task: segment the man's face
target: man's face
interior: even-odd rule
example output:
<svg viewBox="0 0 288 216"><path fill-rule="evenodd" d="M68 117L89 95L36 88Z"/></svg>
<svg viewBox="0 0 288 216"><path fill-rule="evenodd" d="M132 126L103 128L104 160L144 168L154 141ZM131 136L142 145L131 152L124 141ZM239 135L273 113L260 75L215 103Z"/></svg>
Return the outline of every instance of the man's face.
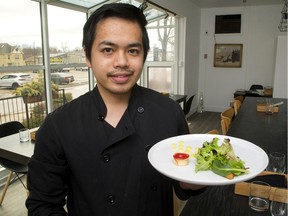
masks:
<svg viewBox="0 0 288 216"><path fill-rule="evenodd" d="M118 94L118 95L130 93L132 88L138 80L141 74L143 63L144 55L143 51L142 34L140 27L137 22L132 22L127 20L113 17L114 18L108 18L99 22L97 26L96 34L91 51L91 62L87 58L86 61L87 65L92 68L92 69L97 81L98 88L101 94L112 95Z"/></svg>

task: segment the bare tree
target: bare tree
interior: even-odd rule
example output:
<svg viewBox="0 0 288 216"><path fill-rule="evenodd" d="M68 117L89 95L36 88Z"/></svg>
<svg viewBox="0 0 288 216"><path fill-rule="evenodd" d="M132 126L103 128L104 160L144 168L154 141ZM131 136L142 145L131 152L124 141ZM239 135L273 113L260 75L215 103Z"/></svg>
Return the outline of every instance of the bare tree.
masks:
<svg viewBox="0 0 288 216"><path fill-rule="evenodd" d="M172 17L168 17L168 18L157 21L158 30L157 31L159 40L161 43L162 49L161 56L162 61L166 61L167 59L167 49L169 44L172 46L174 46L174 18Z"/></svg>

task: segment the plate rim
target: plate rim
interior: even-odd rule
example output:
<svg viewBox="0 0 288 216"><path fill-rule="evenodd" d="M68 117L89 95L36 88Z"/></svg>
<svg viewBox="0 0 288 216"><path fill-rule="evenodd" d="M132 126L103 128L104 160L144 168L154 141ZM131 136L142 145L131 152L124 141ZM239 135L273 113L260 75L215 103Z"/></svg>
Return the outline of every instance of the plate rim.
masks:
<svg viewBox="0 0 288 216"><path fill-rule="evenodd" d="M157 171L166 176L172 179L183 182L194 184L211 186L224 185L234 184L240 182L246 181L251 179L255 177L263 171L264 171L268 164L269 160L267 153L260 147L253 143L247 140L246 140L236 137L226 135L204 134L185 134L183 135L175 136L164 139L154 144L150 149L148 153L148 159L150 163ZM223 177L223 181L214 181L213 183L213 180L199 182L199 181L193 179L191 180L183 180L183 178L170 174L170 175L165 172L164 172L157 167L158 166L154 164L154 159L151 158L151 156L158 147L164 142L168 142L173 140L178 139L179 141L182 140L188 137L204 137L203 139L207 137L207 139L217 137L221 139L228 138L248 143L250 147L252 147L257 150L257 151L262 153L263 159L265 159L264 164L262 168L259 168L259 171L256 172L245 177L244 175L239 178L235 177L234 179L230 180ZM207 172L211 172L212 174L217 175L211 171L207 171ZM178 168L181 169L181 167Z"/></svg>

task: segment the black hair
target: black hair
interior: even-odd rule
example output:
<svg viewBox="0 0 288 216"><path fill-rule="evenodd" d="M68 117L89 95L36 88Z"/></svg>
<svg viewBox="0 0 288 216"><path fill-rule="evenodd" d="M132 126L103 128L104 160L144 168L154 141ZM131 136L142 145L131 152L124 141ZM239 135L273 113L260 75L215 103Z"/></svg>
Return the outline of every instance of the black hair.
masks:
<svg viewBox="0 0 288 216"><path fill-rule="evenodd" d="M143 61L145 61L149 50L149 39L148 34L146 29L147 21L144 14L142 10L130 4L122 3L112 3L110 4L106 4L102 6L91 14L91 15L86 22L83 29L83 40L82 45L85 50L87 58L91 61L91 51L94 40L96 35L96 31L97 25L101 20L111 17L117 17L137 22L141 28L142 34L142 38L144 53L144 57Z"/></svg>

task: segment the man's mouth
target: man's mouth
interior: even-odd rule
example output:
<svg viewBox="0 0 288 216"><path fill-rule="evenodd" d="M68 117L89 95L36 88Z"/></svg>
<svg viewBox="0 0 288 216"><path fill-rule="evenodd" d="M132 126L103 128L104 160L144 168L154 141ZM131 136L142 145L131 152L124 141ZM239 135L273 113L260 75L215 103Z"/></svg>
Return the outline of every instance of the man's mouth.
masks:
<svg viewBox="0 0 288 216"><path fill-rule="evenodd" d="M132 74L133 73L114 73L116 74L111 74L107 76L109 77L116 83L121 84L126 83Z"/></svg>

